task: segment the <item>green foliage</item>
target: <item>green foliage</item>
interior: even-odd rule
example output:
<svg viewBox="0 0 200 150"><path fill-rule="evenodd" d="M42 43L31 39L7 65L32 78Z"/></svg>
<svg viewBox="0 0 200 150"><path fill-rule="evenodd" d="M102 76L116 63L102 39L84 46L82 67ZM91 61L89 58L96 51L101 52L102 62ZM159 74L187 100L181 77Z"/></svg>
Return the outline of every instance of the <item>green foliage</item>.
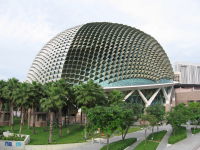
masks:
<svg viewBox="0 0 200 150"><path fill-rule="evenodd" d="M30 98L29 95L29 89L31 85L31 84L25 82L23 83L19 83L19 87L15 90L16 100L16 104L20 107L28 107Z"/></svg>
<svg viewBox="0 0 200 150"><path fill-rule="evenodd" d="M183 124L187 122L189 118L189 114L190 114L187 108L184 104L180 104L176 106L172 111L168 113L167 118L168 123L171 124L174 129L180 127L182 123Z"/></svg>
<svg viewBox="0 0 200 150"><path fill-rule="evenodd" d="M0 101L2 101L2 102L6 100L3 93L4 93L4 88L7 84L7 82L3 80L0 80Z"/></svg>
<svg viewBox="0 0 200 150"><path fill-rule="evenodd" d="M116 90L112 90L114 91L109 92L107 99L108 103L107 101L108 105L114 104L118 104L122 102L124 98L124 94L120 91Z"/></svg>
<svg viewBox="0 0 200 150"><path fill-rule="evenodd" d="M25 140L25 136L19 135L14 134L14 135L6 137L2 136L1 135L0 140L5 140L18 141L24 141Z"/></svg>
<svg viewBox="0 0 200 150"><path fill-rule="evenodd" d="M144 121L148 121L149 123L152 127L156 125L158 121L158 119L153 115L147 114L145 114L141 116L141 119Z"/></svg>
<svg viewBox="0 0 200 150"><path fill-rule="evenodd" d="M179 128L174 128L172 133L168 140L169 145L170 144L173 144L178 142L186 138L187 138L186 128L184 127L177 127Z"/></svg>
<svg viewBox="0 0 200 150"><path fill-rule="evenodd" d="M167 132L168 131L165 130L157 132L150 134L147 138L148 140L152 140L155 141L160 142Z"/></svg>
<svg viewBox="0 0 200 150"><path fill-rule="evenodd" d="M46 94L46 97L41 99L40 101L42 109L46 111L50 110L51 111L55 111L62 108L63 107L64 107L68 98L67 95L68 95L68 91L66 90L65 85L64 87L65 82L62 78L61 80L59 80L55 82L50 82L44 85L44 89Z"/></svg>
<svg viewBox="0 0 200 150"><path fill-rule="evenodd" d="M191 128L192 134L196 134L200 132L200 128Z"/></svg>
<svg viewBox="0 0 200 150"><path fill-rule="evenodd" d="M138 119L141 114L140 115L142 107L143 106L136 105L138 104L134 104L126 103L125 102L118 105L119 112L118 116L119 122L119 130L120 130L122 135L122 139L124 140L126 135L127 134L130 127L134 122L138 120Z"/></svg>
<svg viewBox="0 0 200 150"><path fill-rule="evenodd" d="M121 112L119 106L104 107L102 106L96 106L96 107L88 109L87 113L87 117L89 121L90 127L92 126L93 127L92 130L97 130L99 128L102 130L100 131L108 136L106 137L110 137L114 131L118 128L120 122L120 118L118 117Z"/></svg>
<svg viewBox="0 0 200 150"><path fill-rule="evenodd" d="M86 83L81 83L80 85L74 86L74 93L76 97L75 99L77 104L80 107L84 107L89 108L93 107L97 105L105 105L106 103L106 98L103 90L101 86L95 83L91 80L90 80Z"/></svg>
<svg viewBox="0 0 200 150"><path fill-rule="evenodd" d="M167 131L163 130L165 131L161 131L150 134L147 138L148 139L141 142L141 143L137 145L137 147L133 150L156 150L157 146L158 148L159 143L165 135Z"/></svg>
<svg viewBox="0 0 200 150"><path fill-rule="evenodd" d="M14 92L18 89L19 85L19 81L15 78L12 78L8 80L6 84L6 86L4 86L2 90L3 90L3 93L2 94L5 99L8 100L13 103L16 101L16 92Z"/></svg>
<svg viewBox="0 0 200 150"><path fill-rule="evenodd" d="M135 138L130 138L128 139L122 140L115 142L109 144L109 150L123 150L127 147L131 145L137 141L137 139ZM100 150L106 150L107 149L107 145L103 146Z"/></svg>
<svg viewBox="0 0 200 150"><path fill-rule="evenodd" d="M162 105L160 105L156 104L158 105L153 105L146 108L147 115L148 114L155 116L157 119L157 126L158 124L159 123L164 120L165 112L165 107Z"/></svg>
<svg viewBox="0 0 200 150"><path fill-rule="evenodd" d="M33 81L28 88L29 102L29 107L39 107L40 103L40 100L46 96L44 90L44 86L40 83Z"/></svg>
<svg viewBox="0 0 200 150"><path fill-rule="evenodd" d="M76 143L80 143L85 142L84 138L83 137L83 131L84 127L80 125L69 125L65 127L63 127L63 137L60 137L59 134L59 128L54 128L53 133L53 140L52 144L59 144ZM48 137L49 131L48 133L47 127L36 127L36 134L33 134L31 130L26 128L25 127L21 134L25 134L30 135L31 138L30 145L45 145L49 144L48 141ZM12 132L18 132L19 128L19 124L15 123L14 127L14 131ZM9 130L9 127L7 126L2 126L4 127L0 127L4 130Z"/></svg>
<svg viewBox="0 0 200 150"><path fill-rule="evenodd" d="M189 114L189 118L192 122L193 124L197 125L199 123L200 119L200 103L190 102L188 105Z"/></svg>
<svg viewBox="0 0 200 150"><path fill-rule="evenodd" d="M152 141L147 141L149 140L145 141L146 140L143 141L139 144L138 144L134 150L156 150L157 146L158 148L159 143Z"/></svg>

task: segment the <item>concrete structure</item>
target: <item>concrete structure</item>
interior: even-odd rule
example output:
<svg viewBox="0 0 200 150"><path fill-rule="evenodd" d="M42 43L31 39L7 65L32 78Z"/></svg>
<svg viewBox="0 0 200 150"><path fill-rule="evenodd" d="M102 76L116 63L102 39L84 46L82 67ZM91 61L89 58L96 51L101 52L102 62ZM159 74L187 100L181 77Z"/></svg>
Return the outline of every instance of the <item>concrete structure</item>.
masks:
<svg viewBox="0 0 200 150"><path fill-rule="evenodd" d="M176 63L174 68L175 74L175 75L179 76L179 80L181 84L200 84L200 64L196 64L182 63Z"/></svg>
<svg viewBox="0 0 200 150"><path fill-rule="evenodd" d="M8 111L0 111L0 126L10 125L9 124L10 112Z"/></svg>
<svg viewBox="0 0 200 150"><path fill-rule="evenodd" d="M176 63L174 68L175 74L174 80L180 83L176 85L175 86L175 94L176 104L183 103L187 104L189 102L200 102L200 64L181 63Z"/></svg>
<svg viewBox="0 0 200 150"><path fill-rule="evenodd" d="M25 149L25 145L29 144L30 140L30 135L18 134L11 133L7 131L8 132L3 132L3 136L6 137L12 136L16 135L14 136L24 137L24 141L20 141L4 140L0 140L0 148L3 150L23 150Z"/></svg>
<svg viewBox="0 0 200 150"><path fill-rule="evenodd" d="M89 23L66 30L55 37L47 43L37 55L28 73L27 80L28 82L37 81L43 83L57 80L64 77L70 84L78 84L82 82L86 82L91 79L105 88L105 90L117 88L127 94L125 98L127 101L138 102L148 106L152 104L158 103L170 105L171 99L171 94L173 90L173 78L174 74L169 60L161 45L151 36L135 28L121 24L102 22L98 22L94 23Z"/></svg>
<svg viewBox="0 0 200 150"><path fill-rule="evenodd" d="M200 84L196 85L198 84L178 84L174 86L175 92L176 105L180 103L184 103L187 104L189 102L200 102Z"/></svg>

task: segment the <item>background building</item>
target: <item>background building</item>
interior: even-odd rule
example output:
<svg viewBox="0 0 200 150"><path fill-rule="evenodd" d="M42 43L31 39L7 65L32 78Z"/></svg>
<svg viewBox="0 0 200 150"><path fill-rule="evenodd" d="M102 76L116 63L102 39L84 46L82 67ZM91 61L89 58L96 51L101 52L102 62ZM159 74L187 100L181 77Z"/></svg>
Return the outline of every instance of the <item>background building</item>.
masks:
<svg viewBox="0 0 200 150"><path fill-rule="evenodd" d="M175 72L175 81L179 82L179 84L175 85L175 94L176 104L183 103L187 104L189 102L200 102L200 64L179 63L178 63L176 63L174 68Z"/></svg>
<svg viewBox="0 0 200 150"><path fill-rule="evenodd" d="M179 79L181 84L200 84L200 64L196 64L182 63L176 63L174 68L175 74L176 75L180 74L179 75Z"/></svg>
<svg viewBox="0 0 200 150"><path fill-rule="evenodd" d="M157 103L165 104L164 103L170 104L171 96L173 89L173 81L174 73L168 57L160 44L151 36L135 28L117 23L97 22L95 23L89 23L66 30L55 37L48 42L37 55L28 73L27 79L29 82L36 81L43 83L57 80L64 77L70 84L78 84L82 82L86 82L90 79L104 87L105 91L116 89L123 91L126 95L125 100L144 104L146 106Z"/></svg>

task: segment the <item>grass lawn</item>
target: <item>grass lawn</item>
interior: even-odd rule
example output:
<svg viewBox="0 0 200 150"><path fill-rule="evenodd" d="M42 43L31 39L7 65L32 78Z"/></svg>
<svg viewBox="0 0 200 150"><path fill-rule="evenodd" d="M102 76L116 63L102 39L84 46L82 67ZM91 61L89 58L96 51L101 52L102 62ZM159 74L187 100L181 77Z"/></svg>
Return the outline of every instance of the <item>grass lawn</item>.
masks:
<svg viewBox="0 0 200 150"><path fill-rule="evenodd" d="M196 134L200 132L200 128L191 128L192 134Z"/></svg>
<svg viewBox="0 0 200 150"><path fill-rule="evenodd" d="M151 140L155 141L160 142L164 136L167 132L168 131L164 130L162 131L156 132L151 134L146 138L149 140Z"/></svg>
<svg viewBox="0 0 200 150"><path fill-rule="evenodd" d="M123 150L127 147L131 145L137 141L137 139L135 138L130 138L128 139L123 140L125 141L122 140L115 142L109 144L109 150ZM107 145L106 145L104 146L99 150L107 150Z"/></svg>
<svg viewBox="0 0 200 150"><path fill-rule="evenodd" d="M59 128L54 128L53 133L53 143L51 144L59 144L74 143L78 143L85 142L84 137L83 139L84 131L83 133L84 128L83 126L77 125L70 125L66 127L63 127L63 137L59 137ZM49 127L36 127L36 134L32 134L32 129L27 129L27 126L25 125L22 130L22 134L26 134L30 135L31 140L30 145L44 145L48 144L48 140L49 130L48 132ZM19 132L19 124L15 125L12 132L17 133ZM10 130L10 127L8 126L3 126L5 127L1 127L1 129L6 130Z"/></svg>
<svg viewBox="0 0 200 150"><path fill-rule="evenodd" d="M186 128L185 127L181 127L177 128L175 131L174 129L168 140L169 145L170 144L173 144L178 142L186 138L187 138Z"/></svg>
<svg viewBox="0 0 200 150"><path fill-rule="evenodd" d="M141 143L137 145L137 147L133 150L156 150L157 146L158 148L159 143L165 135L167 131L163 130L165 131L156 132L151 134L146 138L148 139L141 142Z"/></svg>
<svg viewBox="0 0 200 150"><path fill-rule="evenodd" d="M150 141L146 140L146 143L145 140L143 141L139 144L137 146L134 150L156 150L156 149L159 144L158 142Z"/></svg>

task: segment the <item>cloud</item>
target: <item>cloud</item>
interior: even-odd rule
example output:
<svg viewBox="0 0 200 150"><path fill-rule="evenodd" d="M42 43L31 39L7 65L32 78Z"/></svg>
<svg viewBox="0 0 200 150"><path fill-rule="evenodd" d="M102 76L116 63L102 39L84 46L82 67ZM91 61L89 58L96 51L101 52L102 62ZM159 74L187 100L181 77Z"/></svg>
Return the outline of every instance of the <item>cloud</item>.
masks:
<svg viewBox="0 0 200 150"><path fill-rule="evenodd" d="M47 20L46 19L46 15L36 11L32 11L35 9L27 10L19 9L20 7L17 9L12 7L16 5L12 4L8 10L4 8L2 9L6 11L5 12L0 14L0 33L1 37L6 38L10 38L14 40L18 40L32 42L37 42L45 40L49 40L49 35L55 34L57 32ZM9 10L13 9L13 11ZM15 12L16 14L13 13Z"/></svg>
<svg viewBox="0 0 200 150"><path fill-rule="evenodd" d="M197 0L166 0L168 1L160 0L104 0L100 1L94 0L50 0L52 1L46 0L22 0L18 1L10 0L1 1L0 10L0 64L4 68L0 67L0 74L3 77L16 77L23 80L26 78L26 74L35 56L43 46L46 43L53 37L60 32L71 27L89 22L102 21L116 22L126 24L137 28L153 36L164 48L172 62L178 61L199 62L200 55L199 50L200 28L200 2Z"/></svg>
<svg viewBox="0 0 200 150"><path fill-rule="evenodd" d="M198 29L200 25L200 21L199 2L194 0L189 1L187 0L170 0L166 1L162 0L155 0L151 1L147 0L132 0L134 1L126 0L109 0L109 2L116 6L120 11L125 12L135 20L131 22L135 23L139 28L148 33L149 33L158 39L163 43L180 41L194 43L200 36L200 34L195 34L200 32Z"/></svg>

